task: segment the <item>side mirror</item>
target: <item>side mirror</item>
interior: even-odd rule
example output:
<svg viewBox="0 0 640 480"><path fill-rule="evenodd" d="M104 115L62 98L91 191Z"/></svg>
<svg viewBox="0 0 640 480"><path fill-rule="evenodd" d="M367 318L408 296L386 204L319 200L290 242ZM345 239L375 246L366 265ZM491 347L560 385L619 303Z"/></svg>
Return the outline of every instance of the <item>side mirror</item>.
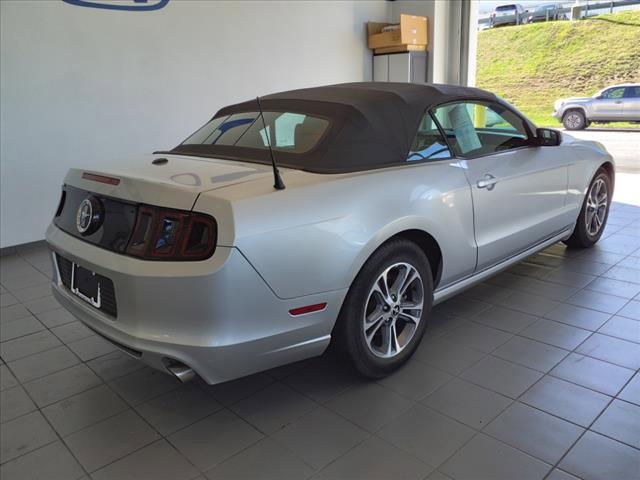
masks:
<svg viewBox="0 0 640 480"><path fill-rule="evenodd" d="M538 146L556 146L560 145L562 140L560 132L556 130L547 128L537 128L536 133L537 142Z"/></svg>

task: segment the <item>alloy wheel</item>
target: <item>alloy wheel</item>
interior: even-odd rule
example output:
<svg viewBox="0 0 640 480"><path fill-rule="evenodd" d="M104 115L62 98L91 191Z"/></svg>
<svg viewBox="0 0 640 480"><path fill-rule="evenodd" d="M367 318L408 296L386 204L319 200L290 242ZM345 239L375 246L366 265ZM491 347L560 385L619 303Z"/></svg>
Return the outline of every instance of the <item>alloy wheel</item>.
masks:
<svg viewBox="0 0 640 480"><path fill-rule="evenodd" d="M366 302L363 323L364 336L368 348L375 356L383 358L392 358L396 356L410 343L416 332L422 315L424 296L424 288L422 279L416 268L407 263L396 263L385 269L376 280L370 290Z"/></svg>
<svg viewBox="0 0 640 480"><path fill-rule="evenodd" d="M608 197L607 186L605 182L602 178L598 178L592 185L589 191L587 199L587 203L585 211L585 223L586 229L589 235L594 236L598 234L604 224L608 201Z"/></svg>
<svg viewBox="0 0 640 480"><path fill-rule="evenodd" d="M565 119L565 123L567 127L567 128L576 129L580 127L582 123L582 119L580 115L576 113L568 113Z"/></svg>

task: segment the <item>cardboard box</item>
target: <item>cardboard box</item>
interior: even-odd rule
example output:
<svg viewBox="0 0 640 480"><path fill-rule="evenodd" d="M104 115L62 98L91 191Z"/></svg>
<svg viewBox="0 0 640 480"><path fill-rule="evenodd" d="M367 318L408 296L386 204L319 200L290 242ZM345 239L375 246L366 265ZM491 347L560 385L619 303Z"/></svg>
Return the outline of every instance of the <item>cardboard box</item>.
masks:
<svg viewBox="0 0 640 480"><path fill-rule="evenodd" d="M404 45L381 48L374 49L374 54L376 55L394 53L403 53L413 51L426 51L426 45Z"/></svg>
<svg viewBox="0 0 640 480"><path fill-rule="evenodd" d="M391 23L369 22L367 26L368 36L368 46L372 49L377 49L393 47L397 47L403 45L416 45L427 46L427 19L426 17L401 14L399 28L395 30L386 32L381 32L384 27L396 25Z"/></svg>

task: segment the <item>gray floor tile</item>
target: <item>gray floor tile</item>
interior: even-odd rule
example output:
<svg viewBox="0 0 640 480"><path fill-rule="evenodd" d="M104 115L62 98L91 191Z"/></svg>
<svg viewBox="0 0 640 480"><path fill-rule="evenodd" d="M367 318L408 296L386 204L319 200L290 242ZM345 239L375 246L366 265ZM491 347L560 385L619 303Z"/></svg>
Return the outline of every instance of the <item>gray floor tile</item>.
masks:
<svg viewBox="0 0 640 480"><path fill-rule="evenodd" d="M405 480L416 479L422 479L430 473L432 468L399 449L376 437L372 437L359 445L321 471L321 478L325 480L354 480L401 479Z"/></svg>
<svg viewBox="0 0 640 480"><path fill-rule="evenodd" d="M26 288L50 283L51 279L40 272L34 269L33 271L20 275L3 276L2 281L3 286L8 290L13 293L22 289Z"/></svg>
<svg viewBox="0 0 640 480"><path fill-rule="evenodd" d="M0 391L4 390L8 388L11 388L19 384L18 382L10 371L5 365L0 365Z"/></svg>
<svg viewBox="0 0 640 480"><path fill-rule="evenodd" d="M606 313L614 314L624 306L628 301L628 299L603 293L593 291L584 289L568 299L567 303L592 309Z"/></svg>
<svg viewBox="0 0 640 480"><path fill-rule="evenodd" d="M42 331L17 338L16 339L0 343L0 354L5 362L9 362L37 353L63 345L52 333L47 330Z"/></svg>
<svg viewBox="0 0 640 480"><path fill-rule="evenodd" d="M2 465L0 468L0 478L14 480L35 480L39 479L54 480L76 480L83 476L84 472L78 463L73 457L65 446L60 441L56 441Z"/></svg>
<svg viewBox="0 0 640 480"><path fill-rule="evenodd" d="M452 480L451 477L447 476L440 472L436 470L435 470L428 476L427 476L425 480Z"/></svg>
<svg viewBox="0 0 640 480"><path fill-rule="evenodd" d="M297 419L317 406L316 403L282 383L275 383L249 397L238 402L231 407L234 412L264 433L272 433Z"/></svg>
<svg viewBox="0 0 640 480"><path fill-rule="evenodd" d="M486 435L479 434L475 437L442 466L439 469L457 480L474 479L512 480L517 479L538 479L542 480L551 469L551 466Z"/></svg>
<svg viewBox="0 0 640 480"><path fill-rule="evenodd" d="M326 403L327 408L343 416L362 428L374 432L410 408L411 401L397 394L390 389L381 386L375 383L366 383L352 387Z"/></svg>
<svg viewBox="0 0 640 480"><path fill-rule="evenodd" d="M4 342L44 330L46 328L35 317L29 316L0 324L0 338Z"/></svg>
<svg viewBox="0 0 640 480"><path fill-rule="evenodd" d="M491 308L480 313L472 318L473 321L478 322L490 327L512 333L518 333L536 321L538 317L514 310L496 306Z"/></svg>
<svg viewBox="0 0 640 480"><path fill-rule="evenodd" d="M51 330L55 336L65 343L69 343L89 337L95 334L80 321L75 321L52 328Z"/></svg>
<svg viewBox="0 0 640 480"><path fill-rule="evenodd" d="M243 450L263 437L261 433L246 422L227 410L222 410L190 426L171 435L168 439L173 445L195 465L202 470L207 470L237 453Z"/></svg>
<svg viewBox="0 0 640 480"><path fill-rule="evenodd" d="M460 326L444 336L443 340L452 343L475 349L487 353L491 352L511 338L512 334L471 322L469 322Z"/></svg>
<svg viewBox="0 0 640 480"><path fill-rule="evenodd" d="M602 274L602 276L618 280L640 284L640 273L638 270L631 268L627 268L619 264L612 267L608 270Z"/></svg>
<svg viewBox="0 0 640 480"><path fill-rule="evenodd" d="M481 428L487 424L511 403L511 400L504 396L459 379L454 379L420 402L446 415L477 429Z"/></svg>
<svg viewBox="0 0 640 480"><path fill-rule="evenodd" d="M118 350L109 354L93 359L86 363L93 371L105 381L109 381L147 367L142 362Z"/></svg>
<svg viewBox="0 0 640 480"><path fill-rule="evenodd" d="M92 474L94 480L187 480L192 479L199 473L194 467L170 445L164 440L159 440L103 468Z"/></svg>
<svg viewBox="0 0 640 480"><path fill-rule="evenodd" d="M497 302L502 306L536 316L541 316L554 308L558 305L558 302L541 296L525 293L517 292L503 300Z"/></svg>
<svg viewBox="0 0 640 480"><path fill-rule="evenodd" d="M553 377L545 376L521 397L520 401L534 407L582 426L587 427L604 409L612 398L605 395Z"/></svg>
<svg viewBox="0 0 640 480"><path fill-rule="evenodd" d="M88 389L101 383L100 379L88 368L82 364L70 368L27 383L23 386L39 407L43 407Z"/></svg>
<svg viewBox="0 0 640 480"><path fill-rule="evenodd" d="M48 406L41 411L57 432L63 437L127 410L128 406L104 384L70 397Z"/></svg>
<svg viewBox="0 0 640 480"><path fill-rule="evenodd" d="M486 355L482 352L438 339L424 339L418 348L414 356L419 360L438 368L453 375L457 375L476 363Z"/></svg>
<svg viewBox="0 0 640 480"><path fill-rule="evenodd" d="M625 298L630 299L632 298L640 292L640 285L604 277L598 277L587 286L585 290L593 291Z"/></svg>
<svg viewBox="0 0 640 480"><path fill-rule="evenodd" d="M622 391L618 396L622 399L637 404L635 405L640 405L640 374L636 373L632 379Z"/></svg>
<svg viewBox="0 0 640 480"><path fill-rule="evenodd" d="M588 338L591 332L551 320L541 319L523 331L520 335L525 337L568 350L573 350L585 340Z"/></svg>
<svg viewBox="0 0 640 480"><path fill-rule="evenodd" d="M49 316L44 314L54 310L60 310L60 305L58 301L52 296L48 296L38 299L29 301L24 303L25 307L33 314L39 317L43 322L43 323L49 327L51 327L45 319ZM76 320L72 315L65 310L63 311L70 317L69 321ZM58 315L62 316L61 314Z"/></svg>
<svg viewBox="0 0 640 480"><path fill-rule="evenodd" d="M11 321L30 316L32 316L31 312L25 308L22 304L16 304L14 305L0 308L0 323L3 323Z"/></svg>
<svg viewBox="0 0 640 480"><path fill-rule="evenodd" d="M521 281L517 283L517 288L531 295L540 296L555 301L564 301L579 290L578 288L536 279L532 278L525 278ZM538 313L538 315L542 315L543 312Z"/></svg>
<svg viewBox="0 0 640 480"><path fill-rule="evenodd" d="M630 342L598 333L595 333L590 337L576 349L576 352L632 369L636 369L640 368L640 344Z"/></svg>
<svg viewBox="0 0 640 480"><path fill-rule="evenodd" d="M0 423L3 423L38 409L21 386L16 386L16 387L4 390L0 393Z"/></svg>
<svg viewBox="0 0 640 480"><path fill-rule="evenodd" d="M515 399L523 393L540 378L544 375L539 372L496 357L488 356L463 373L461 377L471 382L498 393Z"/></svg>
<svg viewBox="0 0 640 480"><path fill-rule="evenodd" d="M571 259L565 262L561 269L562 270L572 271L589 275L600 275L604 272L610 268L610 264L603 263L599 263L594 261L590 261L579 258L574 258L576 259Z"/></svg>
<svg viewBox="0 0 640 480"><path fill-rule="evenodd" d="M80 363L75 354L66 347L62 345L58 347L10 362L8 364L15 376L23 383L33 380L70 367Z"/></svg>
<svg viewBox="0 0 640 480"><path fill-rule="evenodd" d="M290 450L315 469L320 469L348 451L369 436L369 433L327 409L322 407L312 411L274 434L273 438Z"/></svg>
<svg viewBox="0 0 640 480"><path fill-rule="evenodd" d="M13 295L21 302L23 303L49 296L51 295L51 287L50 282L45 282L47 283L27 287L12 291Z"/></svg>
<svg viewBox="0 0 640 480"><path fill-rule="evenodd" d="M303 368L286 377L283 382L298 391L318 402L325 402L346 389L355 383L363 381L352 366L323 356L312 360Z"/></svg>
<svg viewBox="0 0 640 480"><path fill-rule="evenodd" d="M592 432L587 432L583 436L560 463L559 467L585 480L640 479L640 451Z"/></svg>
<svg viewBox="0 0 640 480"><path fill-rule="evenodd" d="M211 480L243 479L258 478L267 480L294 479L304 479L313 474L313 470L290 452L269 438L265 438L235 456L206 472L207 478Z"/></svg>
<svg viewBox="0 0 640 480"><path fill-rule="evenodd" d="M469 298L462 296L456 296L437 306L437 308L444 313L447 314L464 318L470 318L484 310L491 307L488 303Z"/></svg>
<svg viewBox="0 0 640 480"><path fill-rule="evenodd" d="M87 471L92 472L135 451L140 448L158 439L158 435L151 427L132 411L129 410L67 436L65 441L70 450Z"/></svg>
<svg viewBox="0 0 640 480"><path fill-rule="evenodd" d="M274 378L264 373L259 373L253 375L211 386L204 386L205 390L223 405L228 406L248 397L269 385L274 383Z"/></svg>
<svg viewBox="0 0 640 480"><path fill-rule="evenodd" d="M598 332L607 335L638 343L640 343L640 321L620 316L614 316L599 329Z"/></svg>
<svg viewBox="0 0 640 480"><path fill-rule="evenodd" d="M56 303L53 309L49 309L43 312L36 314L39 320L45 325L49 328L52 328L70 323L77 321L75 317L69 312L65 308L60 308L59 304ZM41 308L45 308L44 304Z"/></svg>
<svg viewBox="0 0 640 480"><path fill-rule="evenodd" d="M127 401L130 405L137 405L143 402L161 394L177 388L182 385L177 379L160 371L146 367L132 373L114 380L109 383L111 387Z"/></svg>
<svg viewBox="0 0 640 480"><path fill-rule="evenodd" d="M550 372L551 375L611 396L615 396L624 386L633 375L634 371L606 362L574 353L572 353L559 364Z"/></svg>
<svg viewBox="0 0 640 480"><path fill-rule="evenodd" d="M13 295L10 293L3 293L1 294L0 295L0 307L6 307L18 304L19 302L17 298Z"/></svg>
<svg viewBox="0 0 640 480"><path fill-rule="evenodd" d="M494 285L487 283L482 283L463 292L463 295L478 300L491 303L499 300L504 299L514 292L503 287Z"/></svg>
<svg viewBox="0 0 640 480"><path fill-rule="evenodd" d="M640 449L640 406L615 399L607 408L590 429L594 431L634 447Z"/></svg>
<svg viewBox="0 0 640 480"><path fill-rule="evenodd" d="M86 362L95 358L117 351L117 347L103 338L97 335L94 335L66 344L82 361Z"/></svg>
<svg viewBox="0 0 640 480"><path fill-rule="evenodd" d="M439 466L476 434L474 430L454 420L448 418L423 405L416 405L378 432L378 436L434 467Z"/></svg>
<svg viewBox="0 0 640 480"><path fill-rule="evenodd" d="M582 428L536 409L520 403L514 403L487 426L483 432L550 464L557 463L584 431Z"/></svg>
<svg viewBox="0 0 640 480"><path fill-rule="evenodd" d="M632 300L626 305L618 312L619 315L637 320L640 320L640 301L636 300Z"/></svg>
<svg viewBox="0 0 640 480"><path fill-rule="evenodd" d="M612 315L594 310L567 304L561 304L549 312L545 316L546 318L577 327L587 330L594 331L601 327Z"/></svg>
<svg viewBox="0 0 640 480"><path fill-rule="evenodd" d="M393 390L398 393L414 400L418 400L431 393L450 380L452 376L443 371L418 361L413 361L407 363L398 371L382 379L378 380L378 383Z"/></svg>
<svg viewBox="0 0 640 480"><path fill-rule="evenodd" d="M40 412L34 410L34 412L24 415L2 424L0 431L0 463L4 463L45 445L52 442L57 439L55 434Z"/></svg>
<svg viewBox="0 0 640 480"><path fill-rule="evenodd" d="M551 282L573 287L583 288L596 278L593 274L589 274L581 273L565 269L558 269L547 274L541 279Z"/></svg>
<svg viewBox="0 0 640 480"><path fill-rule="evenodd" d="M554 469L546 478L545 480L581 480L576 477L568 473L558 469Z"/></svg>
<svg viewBox="0 0 640 480"><path fill-rule="evenodd" d="M199 420L213 413L223 407L217 401L194 384L187 384L157 397L136 407L139 414L144 418L161 434L166 436Z"/></svg>
<svg viewBox="0 0 640 480"><path fill-rule="evenodd" d="M561 361L569 352L563 349L522 337L516 336L503 345L497 348L491 355L543 372L547 372Z"/></svg>

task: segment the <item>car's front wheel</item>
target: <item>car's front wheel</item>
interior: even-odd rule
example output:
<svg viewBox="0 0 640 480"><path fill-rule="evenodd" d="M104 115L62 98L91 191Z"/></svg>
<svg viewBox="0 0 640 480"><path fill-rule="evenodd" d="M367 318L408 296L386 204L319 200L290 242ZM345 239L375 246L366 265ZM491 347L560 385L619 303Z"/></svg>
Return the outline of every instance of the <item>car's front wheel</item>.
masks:
<svg viewBox="0 0 640 480"><path fill-rule="evenodd" d="M599 240L603 233L607 221L612 192L611 189L611 180L606 170L600 168L590 184L572 235L563 243L572 248L588 248L592 246Z"/></svg>
<svg viewBox="0 0 640 480"><path fill-rule="evenodd" d="M567 130L579 130L583 129L587 127L587 120L584 114L581 110L569 110L563 115L562 122L564 126Z"/></svg>
<svg viewBox="0 0 640 480"><path fill-rule="evenodd" d="M432 275L427 257L417 245L404 239L396 239L385 244L370 257L352 284L338 319L338 328L336 332L358 371L369 378L380 378L399 368L415 351L424 333L427 317L431 309L433 289Z"/></svg>

